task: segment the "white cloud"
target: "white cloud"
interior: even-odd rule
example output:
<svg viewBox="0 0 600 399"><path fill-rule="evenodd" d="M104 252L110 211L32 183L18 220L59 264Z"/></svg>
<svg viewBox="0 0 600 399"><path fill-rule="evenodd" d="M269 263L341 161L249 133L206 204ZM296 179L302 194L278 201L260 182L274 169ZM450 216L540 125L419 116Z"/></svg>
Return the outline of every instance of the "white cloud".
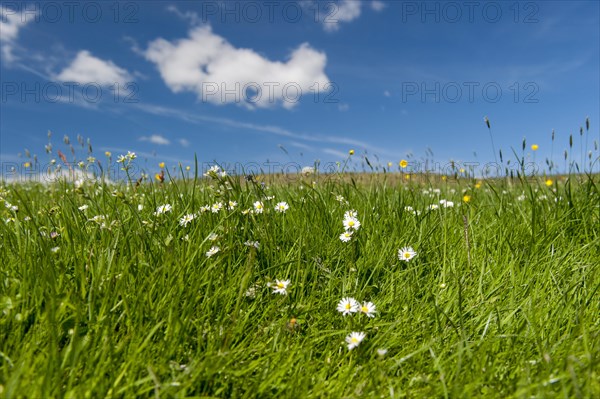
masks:
<svg viewBox="0 0 600 399"><path fill-rule="evenodd" d="M55 78L65 82L76 82L81 84L94 83L105 86L112 85L116 83L123 85L133 79L128 71L119 67L110 60L106 61L92 55L86 50L82 50L77 55L70 65L64 69Z"/></svg>
<svg viewBox="0 0 600 399"><path fill-rule="evenodd" d="M155 134L152 135L147 137L143 136L138 139L141 141L147 141L154 144L161 145L169 145L170 141L161 135Z"/></svg>
<svg viewBox="0 0 600 399"><path fill-rule="evenodd" d="M13 10L4 6L0 7L0 33L1 31L0 40L2 42L15 40L17 37L19 29L30 20L25 18L20 13Z"/></svg>
<svg viewBox="0 0 600 399"><path fill-rule="evenodd" d="M385 97L390 97L391 95L391 93L387 90L385 90L383 94L384 94Z"/></svg>
<svg viewBox="0 0 600 399"><path fill-rule="evenodd" d="M222 37L214 33L209 26L193 27L189 33L189 37L172 42L159 38L151 42L144 54L147 60L155 63L166 85L175 93L187 91L196 93L200 101L218 104L229 104L234 103L251 108L265 108L281 105L289 109L294 107L298 102L297 94L311 92L317 83L320 90L324 90L329 80L324 71L327 59L325 53L315 50L306 43L300 45L293 51L287 61L271 61L252 49L235 47ZM243 88L251 89L246 93Z"/></svg>
<svg viewBox="0 0 600 399"><path fill-rule="evenodd" d="M377 0L373 0L371 3L371 8L376 11L378 12L383 10L386 6L386 5L383 1Z"/></svg>
<svg viewBox="0 0 600 399"><path fill-rule="evenodd" d="M349 110L349 105L344 103L345 104L340 104L338 105L338 109L340 112L344 112Z"/></svg>
<svg viewBox="0 0 600 399"><path fill-rule="evenodd" d="M190 144L189 140L185 139L186 138L182 138L178 140L179 144L183 147L189 147L190 145Z"/></svg>
<svg viewBox="0 0 600 399"><path fill-rule="evenodd" d="M3 60L8 64L16 60L16 57L13 53L18 35L20 29L28 23L34 20L37 16L29 14L23 14L14 10L6 5L2 5L0 8L0 50Z"/></svg>
<svg viewBox="0 0 600 399"><path fill-rule="evenodd" d="M339 28L339 24L345 22L350 22L359 17L361 13L362 1L352 0L341 0L337 3L328 3L329 8L328 12L326 12L322 22L323 26L326 31L337 31Z"/></svg>

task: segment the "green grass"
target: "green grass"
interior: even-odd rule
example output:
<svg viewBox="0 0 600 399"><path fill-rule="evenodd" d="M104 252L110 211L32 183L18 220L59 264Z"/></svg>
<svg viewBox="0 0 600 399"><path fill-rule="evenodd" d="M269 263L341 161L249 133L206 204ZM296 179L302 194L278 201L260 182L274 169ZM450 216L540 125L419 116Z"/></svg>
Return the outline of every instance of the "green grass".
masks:
<svg viewBox="0 0 600 399"><path fill-rule="evenodd" d="M487 180L477 189L473 180L427 182L405 181L386 175L363 176L362 182L336 176L317 176L263 185L230 178L187 180L135 186L87 183L78 188L69 183L5 185L0 196L0 397L214 397L355 398L445 397L600 398L600 217L598 176L570 176L547 188L543 181ZM374 302L378 313L372 319L360 314L341 316L335 305L346 296ZM203 213L184 228L178 219L208 203L238 201L237 209ZM348 244L341 241L343 212L354 208L362 225ZM350 352L343 339L352 331L365 331L366 339ZM277 295L268 285L276 279L290 279L288 295ZM398 260L397 252L403 246L412 246L419 255L408 263ZM266 206L263 214L242 214L261 198ZM426 210L441 199L453 200L455 207ZM283 215L272 209L277 201L286 201L291 208ZM154 217L157 206L171 203L173 212ZM210 258L204 254L215 244L221 250ZM103 214L105 226L88 219ZM249 240L260 242L259 250L243 244ZM407 205L423 212L417 216L404 210ZM467 204L462 201L464 191L472 197ZM18 213L8 208L2 202L18 206ZM207 238L212 232L219 236L214 243ZM336 200L336 195L344 196L347 205ZM422 191L439 187L440 194Z"/></svg>

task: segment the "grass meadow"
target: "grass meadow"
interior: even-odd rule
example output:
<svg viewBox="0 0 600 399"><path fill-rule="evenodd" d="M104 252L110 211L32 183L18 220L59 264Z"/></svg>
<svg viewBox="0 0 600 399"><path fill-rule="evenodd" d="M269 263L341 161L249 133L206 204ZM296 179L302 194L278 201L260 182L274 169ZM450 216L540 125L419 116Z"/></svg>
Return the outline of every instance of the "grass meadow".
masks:
<svg viewBox="0 0 600 399"><path fill-rule="evenodd" d="M60 181L53 183L4 183L0 195L0 396L7 398L119 398L123 397L278 398L591 398L600 396L600 240L599 175L586 174L480 179L463 172L449 176L401 173L340 173L287 176L263 175L250 179L222 174L217 166L207 172L192 169L178 178L160 175L146 182ZM125 170L135 162L132 154L118 158Z"/></svg>

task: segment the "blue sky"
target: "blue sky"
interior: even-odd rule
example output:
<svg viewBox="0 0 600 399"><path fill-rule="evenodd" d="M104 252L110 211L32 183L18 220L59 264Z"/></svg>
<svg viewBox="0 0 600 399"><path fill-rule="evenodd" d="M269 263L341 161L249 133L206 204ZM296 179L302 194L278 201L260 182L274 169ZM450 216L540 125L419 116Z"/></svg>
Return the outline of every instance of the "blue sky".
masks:
<svg viewBox="0 0 600 399"><path fill-rule="evenodd" d="M56 157L56 149L66 152L62 136L90 138L97 158L109 150L115 155L134 150L149 169L156 169L159 162L191 164L196 153L200 162L238 163L293 162L302 165L342 161L350 149L356 150L355 165L360 165L360 154L395 164L401 159L420 160L430 148L436 161L486 162L495 160L483 116L490 118L496 147L509 157L512 147L519 150L523 138L541 147L535 155L539 163L551 154L551 130L557 133L552 156L559 165L570 134L577 135L587 116L591 119L588 147L599 137L600 110L600 13L598 1L478 2L394 2L340 0L288 2L153 1L145 2L2 2L1 36L0 161L19 164L26 148L43 162ZM53 131L53 154L46 156L47 130Z"/></svg>

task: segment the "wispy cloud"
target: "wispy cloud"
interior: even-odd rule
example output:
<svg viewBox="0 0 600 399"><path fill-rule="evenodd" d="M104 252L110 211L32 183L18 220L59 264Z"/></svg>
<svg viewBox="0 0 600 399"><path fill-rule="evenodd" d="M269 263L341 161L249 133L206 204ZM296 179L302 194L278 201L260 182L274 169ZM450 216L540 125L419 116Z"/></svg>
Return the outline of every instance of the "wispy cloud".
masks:
<svg viewBox="0 0 600 399"><path fill-rule="evenodd" d="M176 6L172 5L171 5L167 7L167 11L168 11L174 14L181 19L187 22L192 26L196 26L201 24L201 19L198 14L192 11L188 11L184 12L180 11Z"/></svg>
<svg viewBox="0 0 600 399"><path fill-rule="evenodd" d="M335 156L335 157L340 158L342 159L347 157L349 155L346 153L338 150L327 148L326 148L322 150L323 153Z"/></svg>
<svg viewBox="0 0 600 399"><path fill-rule="evenodd" d="M3 60L6 64L10 64L16 60L17 56L14 55L13 51L17 45L16 41L20 30L26 25L37 18L37 15L33 15L30 11L23 12L12 9L7 3L0 6L0 51ZM15 3L16 6L21 3Z"/></svg>
<svg viewBox="0 0 600 399"><path fill-rule="evenodd" d="M386 6L386 5L383 1L377 0L373 0L370 4L372 9L378 12L383 10Z"/></svg>
<svg viewBox="0 0 600 399"><path fill-rule="evenodd" d="M159 145L170 145L170 141L166 138L162 136L157 134L152 134L154 135L146 136L141 136L138 141L143 141L148 142Z"/></svg>
<svg viewBox="0 0 600 399"><path fill-rule="evenodd" d="M225 118L206 116L194 113L190 113L177 109L155 105L137 103L130 105L142 111L155 115L175 118L192 124L201 125L208 123L215 124L240 130L240 129L286 137L295 140L300 140L309 142L328 143L350 146L357 149L364 149L382 156L397 156L398 152L393 152L387 149L374 146L366 142L345 137L322 135L312 135L304 133L295 132L278 126L270 125L263 125L233 120Z"/></svg>
<svg viewBox="0 0 600 399"><path fill-rule="evenodd" d="M304 150L313 151L315 150L315 148L307 145L306 144L293 141L294 142L290 142L289 145L294 147L299 148Z"/></svg>

